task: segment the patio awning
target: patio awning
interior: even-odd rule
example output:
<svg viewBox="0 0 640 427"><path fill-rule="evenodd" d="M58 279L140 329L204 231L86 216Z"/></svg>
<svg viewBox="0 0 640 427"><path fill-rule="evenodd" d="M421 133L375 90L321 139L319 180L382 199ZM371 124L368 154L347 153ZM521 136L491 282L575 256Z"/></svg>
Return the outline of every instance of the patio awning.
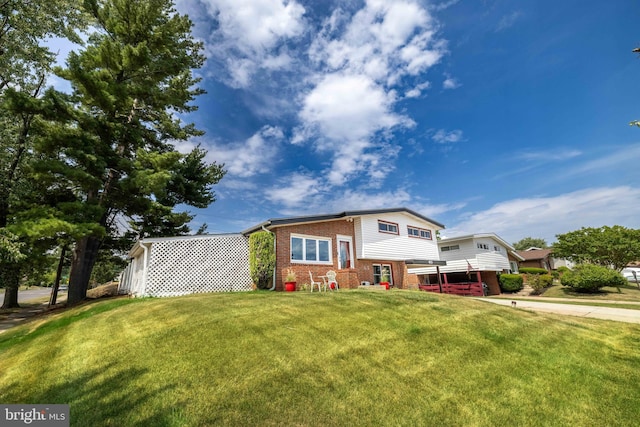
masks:
<svg viewBox="0 0 640 427"><path fill-rule="evenodd" d="M423 268L428 267L443 266L447 265L446 261L440 260L434 260L414 259L405 260L405 265L406 263L407 268Z"/></svg>

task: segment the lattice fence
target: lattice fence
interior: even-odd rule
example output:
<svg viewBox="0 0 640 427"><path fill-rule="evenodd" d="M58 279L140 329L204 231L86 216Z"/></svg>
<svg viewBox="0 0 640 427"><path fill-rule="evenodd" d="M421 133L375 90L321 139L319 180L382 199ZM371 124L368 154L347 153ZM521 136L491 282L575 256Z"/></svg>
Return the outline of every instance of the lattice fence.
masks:
<svg viewBox="0 0 640 427"><path fill-rule="evenodd" d="M249 271L249 261L248 239L241 235L221 235L187 239L173 239L153 242L151 252L144 295L153 296L173 296L205 292L247 291L252 290L252 282Z"/></svg>

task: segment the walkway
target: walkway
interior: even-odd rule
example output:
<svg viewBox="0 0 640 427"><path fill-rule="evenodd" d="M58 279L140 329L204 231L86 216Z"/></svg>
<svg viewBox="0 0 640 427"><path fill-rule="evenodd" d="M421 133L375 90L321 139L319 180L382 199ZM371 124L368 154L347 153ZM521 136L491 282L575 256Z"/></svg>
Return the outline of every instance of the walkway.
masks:
<svg viewBox="0 0 640 427"><path fill-rule="evenodd" d="M581 305L565 304L549 302L540 302L524 301L519 299L493 298L475 298L478 300L506 306L512 306L512 301L516 301L516 309L522 309L566 315L594 318L640 324L640 310L615 308L608 307ZM597 302L611 304L637 304L634 302L625 302L619 301L615 302L609 301L597 301ZM586 302L584 300L576 299L565 299L559 298L554 300ZM551 298L545 298L545 300L551 300ZM589 302L596 302L592 300Z"/></svg>

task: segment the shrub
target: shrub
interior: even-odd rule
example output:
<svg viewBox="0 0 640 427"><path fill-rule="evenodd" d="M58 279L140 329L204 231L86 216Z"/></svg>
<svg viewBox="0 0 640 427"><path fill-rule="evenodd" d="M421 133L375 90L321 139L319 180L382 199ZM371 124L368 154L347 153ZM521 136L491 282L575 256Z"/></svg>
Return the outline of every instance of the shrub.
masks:
<svg viewBox="0 0 640 427"><path fill-rule="evenodd" d="M577 265L573 271L566 272L561 278L561 284L579 292L596 292L601 288L607 286L612 286L617 287L626 285L626 281L620 273L606 267L598 266L589 264Z"/></svg>
<svg viewBox="0 0 640 427"><path fill-rule="evenodd" d="M543 268L529 267L521 267L523 268L519 268L519 272L523 274L527 274L538 275L548 274L547 270Z"/></svg>
<svg viewBox="0 0 640 427"><path fill-rule="evenodd" d="M521 275L517 274L501 274L499 278L500 287L503 292L516 292L522 289L523 285L523 279Z"/></svg>
<svg viewBox="0 0 640 427"><path fill-rule="evenodd" d="M564 266L561 266L557 268L557 272L561 275L565 274L567 272L571 271L568 267Z"/></svg>
<svg viewBox="0 0 640 427"><path fill-rule="evenodd" d="M540 294L546 288L550 287L553 283L553 279L551 275L547 274L543 275L531 275L528 279L528 285L532 287L534 294Z"/></svg>
<svg viewBox="0 0 640 427"><path fill-rule="evenodd" d="M259 289L269 289L271 284L276 262L274 247L274 235L265 231L260 231L250 235L249 240L249 265L251 278Z"/></svg>

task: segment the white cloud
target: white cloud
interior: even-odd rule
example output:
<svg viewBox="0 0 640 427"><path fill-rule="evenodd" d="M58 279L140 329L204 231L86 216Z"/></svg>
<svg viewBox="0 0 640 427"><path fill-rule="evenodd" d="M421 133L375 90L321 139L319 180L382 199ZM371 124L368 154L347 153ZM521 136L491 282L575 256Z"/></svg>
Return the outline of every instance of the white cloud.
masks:
<svg viewBox="0 0 640 427"><path fill-rule="evenodd" d="M265 195L267 199L273 203L279 204L285 207L285 212L290 213L292 209L300 210L304 211L312 202L316 195L318 195L323 187L321 182L310 175L298 172L286 177L281 180L282 184L267 190Z"/></svg>
<svg viewBox="0 0 640 427"><path fill-rule="evenodd" d="M230 75L229 84L235 87L250 87L252 75L260 68L273 70L288 67L291 62L287 52L280 50L280 46L284 41L298 37L305 31L305 8L294 0L202 0L210 17L218 22L218 27L209 35L204 35L208 40L206 51L214 58L224 58ZM183 8L195 10L197 6L183 0Z"/></svg>
<svg viewBox="0 0 640 427"><path fill-rule="evenodd" d="M437 25L427 10L415 1L396 1L368 0L365 6L352 15L339 8L328 18L309 49L309 55L317 67L315 74L310 80L314 85L303 97L299 117L301 124L296 128L292 142L297 143L312 139L316 148L333 154L332 164L328 173L330 185L342 185L351 177L364 171L375 180L382 180L393 168L392 164L399 148L393 147L385 151L385 165L381 164L376 151L384 146L388 148L390 133L398 129L414 127L415 122L407 116L395 112L396 103L402 98L397 93L401 90L408 97L417 97L430 85L427 81L407 91L401 81L405 77L419 75L438 62L446 52L446 42L436 37Z"/></svg>
<svg viewBox="0 0 640 427"><path fill-rule="evenodd" d="M432 10L439 11L444 10L458 3L461 0L450 0L442 3L436 4L431 6Z"/></svg>
<svg viewBox="0 0 640 427"><path fill-rule="evenodd" d="M392 94L387 92L368 77L363 75L331 74L323 78L311 92L305 97L300 115L305 127L317 128L324 137L334 141L341 140L351 141L369 137L375 132L384 128L391 128L400 124L410 124L408 118L393 113L392 107L395 100Z"/></svg>
<svg viewBox="0 0 640 427"><path fill-rule="evenodd" d="M436 24L429 12L414 1L399 1L391 2L376 0L369 0L364 7L351 17L342 10L338 9L325 22L323 29L311 46L310 57L320 65L324 65L328 71L342 70L354 74L364 74L376 81L387 86L395 84L404 76L422 73L439 61L446 52L446 42L436 37Z"/></svg>
<svg viewBox="0 0 640 427"><path fill-rule="evenodd" d="M510 200L498 203L484 211L474 212L447 231L446 236L451 237L468 234L486 232L494 232L511 243L527 236L539 237L551 242L555 240L555 235L564 233L584 227L597 227L605 225L621 225L633 228L640 228L640 188L626 186L591 188L549 197L543 196Z"/></svg>
<svg viewBox="0 0 640 427"><path fill-rule="evenodd" d="M593 160L578 164L566 171L563 176L569 176L605 170L613 170L617 168L633 170L637 170L637 160L640 159L640 143L623 147L609 148L607 155L599 155Z"/></svg>
<svg viewBox="0 0 640 427"><path fill-rule="evenodd" d="M451 77L447 77L443 82L443 89L455 89L461 86L461 85L456 79Z"/></svg>
<svg viewBox="0 0 640 427"><path fill-rule="evenodd" d="M538 160L545 161L557 161L566 160L580 156L583 154L582 151L575 149L561 148L557 148L553 150L539 151L529 151L516 155L516 158L521 160L538 161Z"/></svg>
<svg viewBox="0 0 640 427"><path fill-rule="evenodd" d="M432 138L436 143L443 144L451 144L459 142L463 140L463 130L458 130L448 131L441 129L436 131Z"/></svg>
<svg viewBox="0 0 640 427"><path fill-rule="evenodd" d="M283 138L283 131L277 127L265 126L260 131L253 135L245 141L241 142L222 145L223 144L215 144L209 148L210 155L219 163L224 163L227 171L228 175L243 178L250 177L259 174L269 172L274 162L279 149L279 143Z"/></svg>
<svg viewBox="0 0 640 427"><path fill-rule="evenodd" d="M392 109L395 99L395 93L386 92L382 87L364 75L329 74L322 79L310 93L305 97L300 115L302 125L296 129L293 139L294 144L314 137L316 147L321 151L329 151L333 153L333 161L329 174L330 183L340 185L351 175L366 170L378 161L369 150L381 145L373 139L375 134L382 131L388 131L396 127L410 127L414 125L413 121L407 117L394 113ZM380 174L381 169L370 169ZM386 160L391 160L393 156L388 156ZM393 149L389 152L398 152Z"/></svg>
<svg viewBox="0 0 640 427"><path fill-rule="evenodd" d="M415 86L411 89L410 89L405 93L405 97L408 98L416 98L421 96L423 91L431 87L431 83L427 81L427 82L422 83Z"/></svg>
<svg viewBox="0 0 640 427"><path fill-rule="evenodd" d="M515 24L518 19L522 16L522 12L518 11L515 11L511 13L502 17L497 26L495 31L498 32L502 31L511 27Z"/></svg>

